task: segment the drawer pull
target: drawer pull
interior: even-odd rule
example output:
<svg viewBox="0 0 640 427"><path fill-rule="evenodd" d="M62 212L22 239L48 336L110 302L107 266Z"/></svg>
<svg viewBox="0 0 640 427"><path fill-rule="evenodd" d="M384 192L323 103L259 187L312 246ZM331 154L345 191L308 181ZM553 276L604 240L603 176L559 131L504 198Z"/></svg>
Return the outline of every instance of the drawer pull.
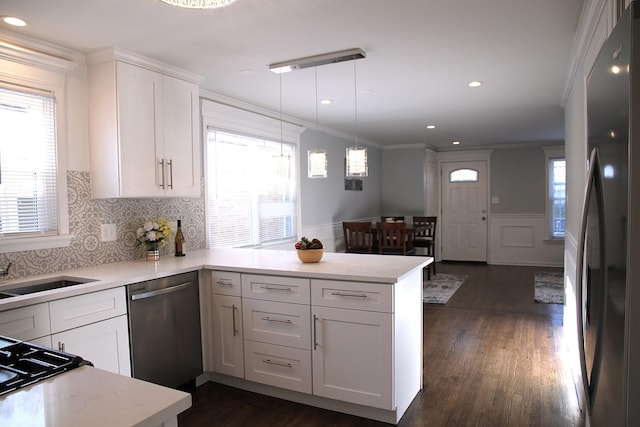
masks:
<svg viewBox="0 0 640 427"><path fill-rule="evenodd" d="M293 367L291 363L287 363L279 362L268 359L263 359L262 362L267 364L285 367L289 368Z"/></svg>
<svg viewBox="0 0 640 427"><path fill-rule="evenodd" d="M230 280L222 279L221 279L216 281L216 284L224 286L233 286L233 284Z"/></svg>
<svg viewBox="0 0 640 427"><path fill-rule="evenodd" d="M281 287L266 285L264 285L260 288L271 291L276 291L293 292L293 290L289 287Z"/></svg>
<svg viewBox="0 0 640 427"><path fill-rule="evenodd" d="M332 292L331 295L335 296L346 297L363 298L367 298L367 295L363 293L357 294L352 293L336 292Z"/></svg>
<svg viewBox="0 0 640 427"><path fill-rule="evenodd" d="M230 308L232 311L232 322L233 336L237 336L238 332L239 332L236 325L236 311L239 307L234 304L230 306L226 305L222 305L222 307L226 308Z"/></svg>
<svg viewBox="0 0 640 427"><path fill-rule="evenodd" d="M313 317L313 349L316 350L319 344L318 345L317 338L317 334L316 323L319 318L314 314Z"/></svg>
<svg viewBox="0 0 640 427"><path fill-rule="evenodd" d="M268 317L263 317L262 320L270 322L282 323L287 324L292 324L292 321L288 319L286 320L275 319Z"/></svg>

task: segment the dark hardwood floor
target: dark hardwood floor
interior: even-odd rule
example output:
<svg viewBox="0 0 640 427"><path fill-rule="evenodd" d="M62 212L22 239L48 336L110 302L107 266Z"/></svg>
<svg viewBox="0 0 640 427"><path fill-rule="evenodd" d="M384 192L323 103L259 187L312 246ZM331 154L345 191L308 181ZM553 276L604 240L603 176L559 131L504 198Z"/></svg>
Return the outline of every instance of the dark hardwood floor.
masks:
<svg viewBox="0 0 640 427"><path fill-rule="evenodd" d="M561 271L553 268L503 266L487 266L483 264L446 263L437 265L438 273L462 273L470 276L446 305L424 305L424 386L401 420L398 426L489 426L493 427L514 426L574 427L584 425L567 368L559 356L562 346L562 305L535 303L533 278L535 271ZM207 383L197 388L192 407L178 417L180 427L228 426L382 426L386 424L256 394L213 383Z"/></svg>

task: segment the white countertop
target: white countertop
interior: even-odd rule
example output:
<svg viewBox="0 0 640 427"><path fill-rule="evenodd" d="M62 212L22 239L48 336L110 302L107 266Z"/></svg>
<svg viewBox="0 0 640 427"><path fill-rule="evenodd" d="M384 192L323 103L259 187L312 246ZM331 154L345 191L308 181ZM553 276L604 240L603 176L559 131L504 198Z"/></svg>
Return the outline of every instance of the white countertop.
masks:
<svg viewBox="0 0 640 427"><path fill-rule="evenodd" d="M188 253L185 257L161 256L160 261L153 262L142 259L134 261L111 264L60 272L36 277L0 282L0 291L36 280L51 277L76 277L96 280L92 282L28 295L0 299L0 311L106 289L180 273L203 269L234 271L242 273L263 274L336 280L358 281L393 284L397 282L406 274L416 268L422 268L434 261L432 257L336 253L326 252L319 263L302 263L294 250L236 249L221 248L196 251Z"/></svg>
<svg viewBox="0 0 640 427"><path fill-rule="evenodd" d="M191 406L191 395L183 392L87 366L86 365L0 397L0 427L88 427L136 426L141 427L156 427L173 418Z"/></svg>

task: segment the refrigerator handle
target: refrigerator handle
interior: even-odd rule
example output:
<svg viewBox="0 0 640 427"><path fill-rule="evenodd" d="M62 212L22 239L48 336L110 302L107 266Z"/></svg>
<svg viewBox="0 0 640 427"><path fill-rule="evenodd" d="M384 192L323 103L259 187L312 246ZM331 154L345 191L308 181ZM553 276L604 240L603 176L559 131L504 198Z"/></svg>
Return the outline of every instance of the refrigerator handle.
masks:
<svg viewBox="0 0 640 427"><path fill-rule="evenodd" d="M593 192L595 191L598 212L599 246L599 253L600 271L602 275L601 282L603 286L603 294L606 295L607 275L607 262L605 238L604 195L603 178L601 172L599 152L597 146L591 152L580 226L577 252L576 273L576 303L579 351L583 385L589 412L591 412L593 397L597 384L599 369L599 361L601 357L603 326L606 306L602 304L600 309L604 311L598 316L599 320L594 360L590 383L587 374L586 357L584 345L585 341L584 330L584 308L583 279L587 224L590 203Z"/></svg>

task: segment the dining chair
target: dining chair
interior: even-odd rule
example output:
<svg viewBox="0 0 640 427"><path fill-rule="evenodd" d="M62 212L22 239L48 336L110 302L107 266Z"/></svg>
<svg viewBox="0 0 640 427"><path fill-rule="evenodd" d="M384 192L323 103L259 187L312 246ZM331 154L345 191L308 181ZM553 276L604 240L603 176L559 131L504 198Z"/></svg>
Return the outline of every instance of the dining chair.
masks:
<svg viewBox="0 0 640 427"><path fill-rule="evenodd" d="M436 230L437 216L412 216L413 223L415 227L426 226L415 233L413 245L416 247L425 248L425 255L434 258L434 262L427 267L427 279L430 279L432 269L435 276L436 272L435 257L436 235Z"/></svg>
<svg viewBox="0 0 640 427"><path fill-rule="evenodd" d="M394 222L403 222L405 221L405 217L403 216L381 216L381 222L383 222L387 221L388 218L392 218Z"/></svg>
<svg viewBox="0 0 640 427"><path fill-rule="evenodd" d="M387 223L389 222L377 222L377 229L379 254L402 255L411 255L415 254L416 250L412 243L412 238L411 234L407 232L407 224L403 222Z"/></svg>
<svg viewBox="0 0 640 427"><path fill-rule="evenodd" d="M372 224L369 222L343 222L343 230L345 245L345 252L350 253L374 253L374 235L371 230Z"/></svg>

